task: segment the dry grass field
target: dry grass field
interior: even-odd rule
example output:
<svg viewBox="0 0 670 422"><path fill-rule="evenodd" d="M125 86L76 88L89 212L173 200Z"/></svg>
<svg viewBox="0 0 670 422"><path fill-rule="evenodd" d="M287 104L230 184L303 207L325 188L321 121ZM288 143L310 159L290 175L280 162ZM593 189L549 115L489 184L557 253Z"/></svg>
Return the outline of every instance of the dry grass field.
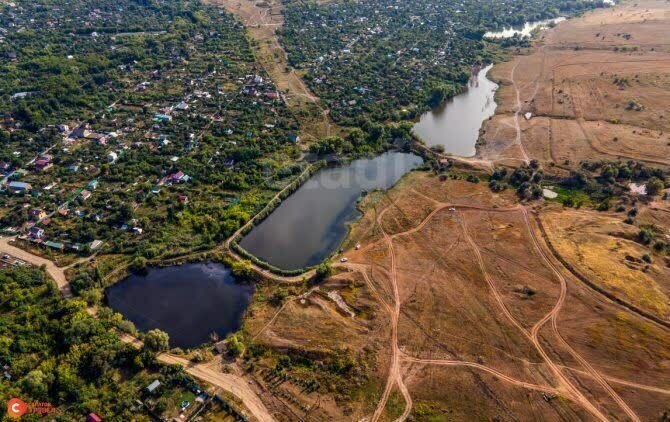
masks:
<svg viewBox="0 0 670 422"><path fill-rule="evenodd" d="M489 75L502 85L497 94L498 109L496 116L485 124L483 139L478 151L478 157L512 162L534 158L561 166L573 167L585 159L633 159L656 165L670 166L670 43L670 3L662 0L646 0L637 2L627 2L614 8L596 10L576 19L565 21L542 34L532 50L514 57L512 61L495 66ZM531 113L532 117L526 120L525 113Z"/></svg>
<svg viewBox="0 0 670 422"><path fill-rule="evenodd" d="M488 419L597 420L656 420L670 406L670 330L645 318L598 293L573 276L548 247L536 219L540 220L563 259L574 261L585 276L651 312L667 317L667 270L661 262L645 272L627 266L623 254L640 254L639 247L625 238L628 230L614 217L593 211L565 211L553 206L540 206L534 209L518 204L512 192L493 193L484 185L458 180L441 181L433 174L418 172L408 175L388 193L374 192L363 201L365 215L353 226L343 254L349 262L336 264L338 273L322 285L279 309L258 305L247 319L245 330L258 334L255 341L278 350L297 350L317 356L347 355L366 364L369 380L356 395L323 394L314 412L300 415L310 420L361 420L389 420L410 415L417 420L484 420ZM353 317L327 295L338 291ZM292 392L306 403L318 399ZM611 251L612 243L620 242L617 251Z"/></svg>

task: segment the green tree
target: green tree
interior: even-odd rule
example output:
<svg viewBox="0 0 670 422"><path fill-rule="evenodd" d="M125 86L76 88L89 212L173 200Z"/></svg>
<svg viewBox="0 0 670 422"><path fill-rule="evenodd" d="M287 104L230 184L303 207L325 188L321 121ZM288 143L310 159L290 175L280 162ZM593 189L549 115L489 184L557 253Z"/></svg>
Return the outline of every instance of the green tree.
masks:
<svg viewBox="0 0 670 422"><path fill-rule="evenodd" d="M656 177L652 177L647 181L646 188L647 194L650 196L655 196L659 194L664 188L664 184L662 180Z"/></svg>
<svg viewBox="0 0 670 422"><path fill-rule="evenodd" d="M163 352L169 350L169 335L163 331L158 329L154 329L147 332L144 341L144 347L148 350L155 352Z"/></svg>

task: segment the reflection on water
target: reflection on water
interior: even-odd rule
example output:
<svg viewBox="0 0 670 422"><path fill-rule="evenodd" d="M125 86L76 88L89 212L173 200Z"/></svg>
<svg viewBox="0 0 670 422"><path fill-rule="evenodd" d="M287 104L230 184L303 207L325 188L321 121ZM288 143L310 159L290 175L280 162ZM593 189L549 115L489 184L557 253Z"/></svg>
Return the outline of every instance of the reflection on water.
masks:
<svg viewBox="0 0 670 422"><path fill-rule="evenodd" d="M413 132L429 146L442 145L447 153L467 157L475 155L475 146L482 122L494 114L496 107L494 96L498 85L486 78L487 73L493 66L489 65L481 70L470 79L467 91L456 96L439 107L422 115L418 123L414 125Z"/></svg>
<svg viewBox="0 0 670 422"><path fill-rule="evenodd" d="M563 21L567 18L563 17L559 17L557 18L533 22L526 22L521 29L515 29L511 27L498 32L486 32L483 37L490 38L510 38L517 34L521 36L529 36L536 28L541 27L546 27L552 23L558 23Z"/></svg>
<svg viewBox="0 0 670 422"><path fill-rule="evenodd" d="M396 152L388 152L372 159L360 159L343 166L321 170L289 197L262 222L243 238L240 244L247 251L273 265L288 270L301 268L318 264L337 248L347 233L347 224L360 216L355 205L362 192L378 189L387 189L397 182L404 174L422 163L422 159L416 155Z"/></svg>

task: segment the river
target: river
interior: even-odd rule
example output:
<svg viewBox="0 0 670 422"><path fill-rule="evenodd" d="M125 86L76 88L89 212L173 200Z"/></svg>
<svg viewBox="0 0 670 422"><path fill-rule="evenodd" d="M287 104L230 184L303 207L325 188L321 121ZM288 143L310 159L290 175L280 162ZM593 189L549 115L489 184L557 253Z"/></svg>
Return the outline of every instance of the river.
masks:
<svg viewBox="0 0 670 422"><path fill-rule="evenodd" d="M311 266L319 263L338 248L348 231L348 224L358 218L360 214L356 207L357 202L363 192L378 189L387 189L394 185L404 174L422 164L422 159L416 155L398 152L388 152L371 159L359 159L345 165L323 169L316 174L288 198L264 220L242 239L239 245L252 254L269 263L282 269L291 270Z"/></svg>
<svg viewBox="0 0 670 422"><path fill-rule="evenodd" d="M221 338L239 329L242 316L249 303L253 290L251 286L237 283L227 267L217 263L191 263L178 266L151 269L146 276L132 275L107 289L106 293L109 306L134 323L137 328L142 331L158 328L168 333L171 347L191 348L210 341L210 334L215 333Z"/></svg>
<svg viewBox="0 0 670 422"><path fill-rule="evenodd" d="M494 97L498 85L487 78L487 74L493 65L489 65L474 73L470 79L466 91L449 100L437 108L423 114L420 118L419 122L414 125L413 132L429 146L444 146L444 152L458 156L469 157L475 155L475 147L482 122L493 115L497 106Z"/></svg>

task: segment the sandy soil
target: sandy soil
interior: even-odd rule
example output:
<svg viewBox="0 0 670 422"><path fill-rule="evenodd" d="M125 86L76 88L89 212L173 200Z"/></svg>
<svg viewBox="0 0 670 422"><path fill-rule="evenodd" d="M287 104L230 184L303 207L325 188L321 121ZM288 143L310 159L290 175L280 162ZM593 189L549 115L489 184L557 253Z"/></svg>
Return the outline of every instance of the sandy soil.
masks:
<svg viewBox="0 0 670 422"><path fill-rule="evenodd" d="M581 210L567 216L552 208L532 210L518 204L511 193L493 194L484 185L458 180L441 181L427 173L411 173L388 193L376 192L364 199L365 216L353 227L344 254L350 261L337 266L344 271L318 289L341 289L343 298L358 315L353 319L316 291L275 311L258 307L247 320L248 329L260 330L256 340L273 348L328 353L374 350L375 361L366 395L351 402L324 399L312 415L338 420L362 419L383 420L440 417L462 420L509 419L575 420L654 420L662 414L670 396L670 330L647 319L585 285L563 266L545 242L535 215L546 225L559 224L555 231L579 244L579 233L601 239L580 224L582 213L585 219L606 215ZM639 306L667 306L661 296L642 303L641 295L660 294L663 275L649 272L650 282L637 278L604 285L620 295L629 292ZM608 224L599 220L587 226L605 233L612 231L620 219L614 219ZM580 249L570 245L567 249L581 256Z"/></svg>
<svg viewBox="0 0 670 422"><path fill-rule="evenodd" d="M565 167L574 167L583 159L633 159L664 166L670 166L670 116L667 111L670 106L670 46L668 42L670 22L670 3L659 0L648 0L628 3L613 8L596 10L582 17L565 21L542 34L532 50L515 56L512 61L495 66L489 74L502 85L497 96L497 114L485 124L483 140L478 149L478 157L512 162L527 161L528 157ZM527 113L533 113L529 120L523 116Z"/></svg>

